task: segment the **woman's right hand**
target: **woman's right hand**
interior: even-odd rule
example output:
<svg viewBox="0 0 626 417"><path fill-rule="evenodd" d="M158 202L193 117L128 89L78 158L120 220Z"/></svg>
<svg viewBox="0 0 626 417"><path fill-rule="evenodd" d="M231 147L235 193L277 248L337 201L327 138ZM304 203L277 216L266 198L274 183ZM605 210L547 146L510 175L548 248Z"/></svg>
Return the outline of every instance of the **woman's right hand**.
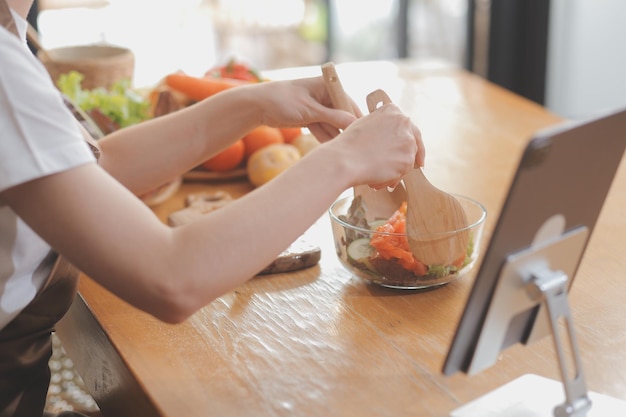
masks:
<svg viewBox="0 0 626 417"><path fill-rule="evenodd" d="M348 172L354 175L352 179L352 186L366 184L376 189L396 186L407 172L417 166L424 166L425 151L420 132L416 125L394 104L390 103L383 106L375 111L356 120L349 127L333 140L325 144L335 151L343 164L348 164Z"/></svg>

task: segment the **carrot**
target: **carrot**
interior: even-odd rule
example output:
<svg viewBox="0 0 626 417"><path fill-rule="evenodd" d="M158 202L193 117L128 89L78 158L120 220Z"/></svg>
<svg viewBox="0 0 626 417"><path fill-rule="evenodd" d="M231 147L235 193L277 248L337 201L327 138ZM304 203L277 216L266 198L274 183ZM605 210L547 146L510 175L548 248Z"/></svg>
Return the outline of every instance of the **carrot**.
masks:
<svg viewBox="0 0 626 417"><path fill-rule="evenodd" d="M463 253L459 258L452 263L452 265L458 268L461 268L464 262L467 255L466 253Z"/></svg>
<svg viewBox="0 0 626 417"><path fill-rule="evenodd" d="M196 101L200 101L222 91L238 86L250 84L248 81L222 78L208 78L210 77L201 78L188 75L181 72L168 74L165 78L165 83L168 87L186 95L191 99Z"/></svg>
<svg viewBox="0 0 626 417"><path fill-rule="evenodd" d="M403 202L401 206L390 218L387 222L376 229L378 232L391 233L394 234L385 234L381 233L373 236L370 241L370 245L375 248L383 259L396 261L404 268L420 276L426 275L428 271L428 267L414 257L413 253L411 252L407 237L404 235L406 232L406 217L407 203Z"/></svg>

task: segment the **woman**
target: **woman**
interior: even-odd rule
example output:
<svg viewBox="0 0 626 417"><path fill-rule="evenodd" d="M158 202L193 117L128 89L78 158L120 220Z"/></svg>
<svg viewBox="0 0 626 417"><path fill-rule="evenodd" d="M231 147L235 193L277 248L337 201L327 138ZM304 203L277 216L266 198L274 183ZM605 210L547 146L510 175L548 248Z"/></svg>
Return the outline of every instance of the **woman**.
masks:
<svg viewBox="0 0 626 417"><path fill-rule="evenodd" d="M33 0L0 0L0 169L0 416L42 416L49 376L50 333L75 296L76 274L62 272L65 265L57 259L64 259L126 301L166 322L179 323L208 303L254 276L320 217L341 192L356 185L367 184L377 188L396 185L406 172L424 161L424 151L419 131L395 105L386 105L374 113L357 119L347 112L333 109L321 77L266 83L232 89L183 110L118 131L98 141L99 159L88 148L85 133L73 118L45 70L28 49L25 41L26 19ZM197 166L260 124L278 127L307 126L323 143L284 174L196 223L175 228L166 227L136 196Z"/></svg>

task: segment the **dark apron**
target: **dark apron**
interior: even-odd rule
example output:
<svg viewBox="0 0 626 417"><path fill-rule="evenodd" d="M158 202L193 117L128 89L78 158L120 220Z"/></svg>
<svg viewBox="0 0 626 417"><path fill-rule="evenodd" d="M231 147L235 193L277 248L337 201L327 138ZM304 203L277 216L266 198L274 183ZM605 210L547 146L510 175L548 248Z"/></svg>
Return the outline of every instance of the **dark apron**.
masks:
<svg viewBox="0 0 626 417"><path fill-rule="evenodd" d="M61 256L51 252L38 271L45 271L52 265L45 283L28 306L4 328L0 332L0 417L36 417L44 415L44 410L51 374L48 363L52 353L51 335L56 324L68 310L76 295L79 272ZM0 24L17 35L16 26L5 0L0 0ZM94 149L95 141L89 144Z"/></svg>

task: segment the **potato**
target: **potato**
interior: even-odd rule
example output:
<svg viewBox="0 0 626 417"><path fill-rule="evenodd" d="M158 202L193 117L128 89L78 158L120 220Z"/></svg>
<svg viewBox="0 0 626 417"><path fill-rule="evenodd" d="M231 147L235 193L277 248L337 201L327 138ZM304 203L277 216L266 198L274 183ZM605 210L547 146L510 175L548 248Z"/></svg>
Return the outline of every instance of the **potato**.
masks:
<svg viewBox="0 0 626 417"><path fill-rule="evenodd" d="M320 145L320 143L314 135L309 133L303 133L303 134L294 139L292 143L300 152L303 157L305 155L316 147Z"/></svg>
<svg viewBox="0 0 626 417"><path fill-rule="evenodd" d="M300 151L293 145L281 143L266 146L254 152L247 161L247 171L250 182L257 187L266 183L296 163L301 157Z"/></svg>

